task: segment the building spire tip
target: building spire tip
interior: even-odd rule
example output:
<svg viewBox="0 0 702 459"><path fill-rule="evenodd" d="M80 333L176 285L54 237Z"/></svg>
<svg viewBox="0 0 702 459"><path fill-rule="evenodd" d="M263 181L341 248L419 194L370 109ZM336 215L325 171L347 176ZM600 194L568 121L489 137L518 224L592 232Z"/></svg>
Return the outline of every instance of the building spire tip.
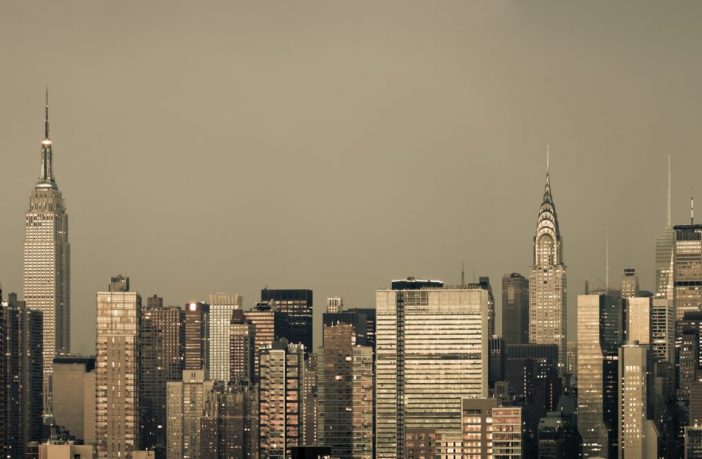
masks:
<svg viewBox="0 0 702 459"><path fill-rule="evenodd" d="M48 90L48 86L46 86L45 91L45 139L49 139L49 107Z"/></svg>

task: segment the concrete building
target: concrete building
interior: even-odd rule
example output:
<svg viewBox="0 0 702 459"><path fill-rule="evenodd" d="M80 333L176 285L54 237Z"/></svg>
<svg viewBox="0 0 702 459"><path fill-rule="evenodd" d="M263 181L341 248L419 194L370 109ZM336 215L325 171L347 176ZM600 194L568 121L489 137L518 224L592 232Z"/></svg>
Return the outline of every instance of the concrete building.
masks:
<svg viewBox="0 0 702 459"><path fill-rule="evenodd" d="M47 443L38 445L38 459L94 459L94 449L92 445L60 444Z"/></svg>
<svg viewBox="0 0 702 459"><path fill-rule="evenodd" d="M271 301L267 302L259 302L250 310L245 312L245 320L255 326L255 336L254 363L255 381L259 380L259 361L260 353L264 348L269 347L277 340L282 337L285 331L287 321L286 316L279 312L275 306L275 302Z"/></svg>
<svg viewBox="0 0 702 459"><path fill-rule="evenodd" d="M621 347L619 353L619 375L620 379L618 411L619 425L619 439L618 458L623 459L654 459L658 457L658 439L653 422L647 419L648 383L648 348L636 342L629 342Z"/></svg>
<svg viewBox="0 0 702 459"><path fill-rule="evenodd" d="M256 406L258 402L257 388L252 388L247 385L231 384L227 387L219 383L207 395L204 414L201 420L201 459L241 459L258 457L258 446L257 427L258 419L255 415L257 411Z"/></svg>
<svg viewBox="0 0 702 459"><path fill-rule="evenodd" d="M502 336L507 344L525 344L529 342L529 281L517 272L502 276Z"/></svg>
<svg viewBox="0 0 702 459"><path fill-rule="evenodd" d="M69 356L57 356L54 360L53 389L53 414L55 424L70 432L70 434L81 440L86 441L85 429L86 419L86 411L95 410L94 398L95 394L95 357ZM86 400L92 400L86 407Z"/></svg>
<svg viewBox="0 0 702 459"><path fill-rule="evenodd" d="M139 374L139 334L141 315L141 298L139 294L130 290L129 278L120 275L112 278L108 291L97 293L96 362L96 455L98 459L109 459L129 456L133 450L139 450L139 391L140 387Z"/></svg>
<svg viewBox="0 0 702 459"><path fill-rule="evenodd" d="M167 383L167 445L166 450L168 459L199 459L201 455L201 420L205 412L205 405L208 394L213 390L214 382L205 379L205 370L183 370L182 381L171 381Z"/></svg>
<svg viewBox="0 0 702 459"><path fill-rule="evenodd" d="M323 427L319 433L318 443L332 448L332 455L344 458L371 458L373 454L372 442L373 432L373 356L372 347L355 345L355 332L351 324L339 324L324 327L324 336L325 348L319 352L318 373L322 395L319 408L319 417L324 421L319 424Z"/></svg>
<svg viewBox="0 0 702 459"><path fill-rule="evenodd" d="M209 344L208 360L209 380L227 382L229 381L231 364L230 357L230 324L232 317L232 312L241 308L242 302L242 298L240 295L231 293L217 293L209 295L208 301L210 306L208 318Z"/></svg>
<svg viewBox="0 0 702 459"><path fill-rule="evenodd" d="M485 289L443 288L440 281L426 281L410 278L393 282L393 289L376 291L377 332L376 357L376 454L378 458L403 457L405 453L405 431L420 431L427 428L442 432L460 432L461 412L460 399L488 397L488 293Z"/></svg>
<svg viewBox="0 0 702 459"><path fill-rule="evenodd" d="M302 446L304 436L304 415L303 411L304 389L304 346L300 344L288 344L284 339L277 342L270 348L262 349L260 356L259 421L259 450L261 457L290 457L292 447Z"/></svg>
<svg viewBox="0 0 702 459"><path fill-rule="evenodd" d="M563 260L563 250L555 204L552 196L549 171L547 169L545 189L538 217L533 245L533 263L530 270L529 283L529 342L535 344L557 344L559 353L559 372L565 371L566 359L567 292L567 284L566 267Z"/></svg>
<svg viewBox="0 0 702 459"><path fill-rule="evenodd" d="M23 260L23 296L28 308L42 313L43 321L42 342L43 362L43 408L47 416L51 411L50 389L54 358L58 353L70 353L70 245L68 239L68 217L61 192L58 187L54 173L52 143L49 134L48 91L47 92L45 110L45 126L44 139L41 144L41 166L39 178L30 197L28 210L25 216L25 224Z"/></svg>

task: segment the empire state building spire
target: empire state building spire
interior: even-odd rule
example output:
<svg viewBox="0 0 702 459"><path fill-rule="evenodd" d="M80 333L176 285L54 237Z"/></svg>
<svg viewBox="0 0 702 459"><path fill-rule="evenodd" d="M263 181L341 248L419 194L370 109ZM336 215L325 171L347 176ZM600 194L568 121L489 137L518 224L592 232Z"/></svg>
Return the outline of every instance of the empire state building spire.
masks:
<svg viewBox="0 0 702 459"><path fill-rule="evenodd" d="M48 88L46 89L45 112L45 126L44 140L42 141L41 168L39 180L36 187L51 187L53 190L57 188L54 175L53 174L53 162L52 143L49 137L49 115L48 92Z"/></svg>
<svg viewBox="0 0 702 459"><path fill-rule="evenodd" d="M46 95L44 129L44 138L41 142L41 168L39 178L30 196L28 209L25 215L25 226L23 274L23 286L24 298L28 308L41 311L43 315L42 329L43 385L43 405L46 416L52 411L51 390L52 386L53 360L57 354L70 352L70 246L68 238L68 217L61 191L58 189L53 172L52 144L49 134L48 89Z"/></svg>

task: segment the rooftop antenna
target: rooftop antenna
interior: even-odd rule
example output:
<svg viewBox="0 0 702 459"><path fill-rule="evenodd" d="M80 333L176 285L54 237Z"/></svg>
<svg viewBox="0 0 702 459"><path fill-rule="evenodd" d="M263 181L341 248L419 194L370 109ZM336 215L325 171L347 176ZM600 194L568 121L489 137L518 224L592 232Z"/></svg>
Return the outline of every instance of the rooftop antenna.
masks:
<svg viewBox="0 0 702 459"><path fill-rule="evenodd" d="M694 225L694 194L695 193L691 192L690 215L691 217L691 225Z"/></svg>
<svg viewBox="0 0 702 459"><path fill-rule="evenodd" d="M606 279L606 292L609 292L609 242L608 231L608 227L606 227L606 265L605 269Z"/></svg>
<svg viewBox="0 0 702 459"><path fill-rule="evenodd" d="M462 262L461 273L461 287L465 287L465 277L464 266L464 262Z"/></svg>
<svg viewBox="0 0 702 459"><path fill-rule="evenodd" d="M547 174L549 173L550 165L550 144L547 143L547 149L546 168Z"/></svg>
<svg viewBox="0 0 702 459"><path fill-rule="evenodd" d="M667 228L672 228L671 219L671 156L672 155L668 154L668 178L667 201Z"/></svg>

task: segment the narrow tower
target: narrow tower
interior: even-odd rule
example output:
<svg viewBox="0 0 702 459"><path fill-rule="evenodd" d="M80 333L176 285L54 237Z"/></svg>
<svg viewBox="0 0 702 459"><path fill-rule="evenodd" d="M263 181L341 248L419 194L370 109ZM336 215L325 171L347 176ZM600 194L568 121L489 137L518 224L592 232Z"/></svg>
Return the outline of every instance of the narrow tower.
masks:
<svg viewBox="0 0 702 459"><path fill-rule="evenodd" d="M566 356L567 296L566 267L563 262L562 245L555 205L552 195L547 152L547 168L544 194L538 215L533 248L533 264L530 269L529 284L529 342L535 344L556 344L558 348L559 367L562 372L565 368Z"/></svg>
<svg viewBox="0 0 702 459"><path fill-rule="evenodd" d="M23 286L24 298L28 308L41 311L43 315L43 380L44 410L45 414L51 413L51 379L53 372L53 360L56 355L70 352L70 246L68 240L68 216L65 209L63 197L57 186L54 174L52 144L49 135L48 89L46 94L44 139L41 143L41 166L39 178L30 196L29 208L25 218L24 258L23 269Z"/></svg>

